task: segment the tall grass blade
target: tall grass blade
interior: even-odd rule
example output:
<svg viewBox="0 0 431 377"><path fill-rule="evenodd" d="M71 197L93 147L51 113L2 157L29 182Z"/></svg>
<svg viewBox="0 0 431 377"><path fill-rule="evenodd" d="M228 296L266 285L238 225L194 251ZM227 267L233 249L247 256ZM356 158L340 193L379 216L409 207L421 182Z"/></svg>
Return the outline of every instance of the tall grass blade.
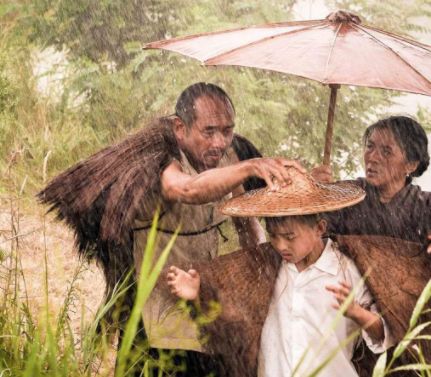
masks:
<svg viewBox="0 0 431 377"><path fill-rule="evenodd" d="M311 373L306 376L309 377L315 377L331 362L338 352L348 344L358 337L361 331L360 329L359 329L352 333L337 346L339 347L334 348L329 355L325 358L323 362L314 369Z"/></svg>
<svg viewBox="0 0 431 377"><path fill-rule="evenodd" d="M410 364L397 367L390 370L390 373L393 373L401 371L431 371L431 364L423 364L417 363L419 364Z"/></svg>
<svg viewBox="0 0 431 377"><path fill-rule="evenodd" d="M426 304L430 302L431 296L431 279L430 279L421 294L416 304L411 317L409 325L409 329L412 329L416 324L419 318L419 317L423 311Z"/></svg>
<svg viewBox="0 0 431 377"><path fill-rule="evenodd" d="M115 373L116 377L123 377L126 369L127 357L131 349L141 315L142 309L145 303L152 291L155 285L164 265L175 242L179 229L178 228L162 252L152 269L151 268L156 241L156 237L158 214L158 210L155 215L151 229L149 233L139 276L137 292L135 302L131 312L130 317L127 323L124 335L120 349L118 353L118 366Z"/></svg>
<svg viewBox="0 0 431 377"><path fill-rule="evenodd" d="M431 324L431 321L419 325L405 335L405 336L396 347L393 354L392 360L394 360L398 358L403 353L413 340L415 340L417 335L421 332L427 327Z"/></svg>
<svg viewBox="0 0 431 377"><path fill-rule="evenodd" d="M324 349L326 341L332 332L336 327L342 318L345 312L349 306L353 301L358 291L363 285L368 274L368 272L362 277L358 283L351 291L346 299L343 303L338 310L334 319L331 323L329 327L323 336L315 353L319 354ZM340 343L340 346L333 350L330 354L309 376L309 377L317 375L335 356L338 351L356 337L359 336L360 331L356 331L351 334L344 341ZM301 356L299 361L292 372L292 376L295 376L301 366L304 362L306 356L309 350L306 350Z"/></svg>
<svg viewBox="0 0 431 377"><path fill-rule="evenodd" d="M386 351L380 355L374 368L373 372L372 377L385 377L387 358L387 353Z"/></svg>

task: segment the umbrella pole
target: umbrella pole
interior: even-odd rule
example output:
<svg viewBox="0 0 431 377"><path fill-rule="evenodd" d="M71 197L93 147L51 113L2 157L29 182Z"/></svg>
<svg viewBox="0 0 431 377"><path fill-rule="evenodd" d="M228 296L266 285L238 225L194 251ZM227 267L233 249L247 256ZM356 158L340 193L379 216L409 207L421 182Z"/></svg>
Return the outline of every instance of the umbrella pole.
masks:
<svg viewBox="0 0 431 377"><path fill-rule="evenodd" d="M333 123L334 119L336 102L337 92L340 87L340 84L330 84L331 93L330 98L328 113L327 124L325 139L323 162L324 165L329 166L330 162L330 156L332 147L333 129Z"/></svg>

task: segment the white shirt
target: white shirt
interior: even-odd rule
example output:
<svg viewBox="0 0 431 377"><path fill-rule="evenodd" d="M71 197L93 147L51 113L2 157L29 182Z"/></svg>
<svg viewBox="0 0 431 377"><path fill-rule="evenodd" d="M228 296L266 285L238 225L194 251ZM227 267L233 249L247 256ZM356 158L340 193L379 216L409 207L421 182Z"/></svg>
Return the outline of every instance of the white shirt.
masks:
<svg viewBox="0 0 431 377"><path fill-rule="evenodd" d="M354 299L362 306L375 311L370 293L364 284L360 285L361 276L353 261L338 251L333 242L329 239L321 256L315 263L299 273L294 264L283 261L278 274L274 292L268 314L262 331L259 358L258 377L287 377L292 375L294 370L298 366L295 376L308 376L317 367L335 350L340 347L332 361L320 372L318 376L335 377L354 377L358 376L351 361L355 344L355 340L342 347L339 346L354 332L359 329L358 325L348 318L341 316L334 325L337 312L331 305L337 302L332 294L324 288L328 285L339 285L340 280L345 280L353 287L359 286ZM362 335L368 346L374 353L380 353L390 346L392 342L385 326L385 340L381 343L374 343L363 330Z"/></svg>

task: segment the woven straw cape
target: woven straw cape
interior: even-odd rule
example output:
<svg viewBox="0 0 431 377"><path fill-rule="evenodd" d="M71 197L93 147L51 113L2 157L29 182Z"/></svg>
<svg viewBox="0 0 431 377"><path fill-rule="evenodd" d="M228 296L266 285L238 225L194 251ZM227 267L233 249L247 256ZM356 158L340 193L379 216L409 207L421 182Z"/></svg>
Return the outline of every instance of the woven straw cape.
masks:
<svg viewBox="0 0 431 377"><path fill-rule="evenodd" d="M229 200L221 205L221 211L225 214L231 216L252 216L269 217L311 214L336 210L356 204L365 198L365 192L357 186L346 182L341 182L326 184L316 182L311 176L302 173L295 168L291 167L288 172L292 182L286 186L278 186L272 191L268 188L253 190Z"/></svg>
<svg viewBox="0 0 431 377"><path fill-rule="evenodd" d="M209 302L214 301L219 303L222 310L216 320L206 325L201 329L203 337L207 339L205 346L207 352L222 356L227 377L256 377L257 359L261 332L269 307L281 258L268 242L253 248L240 250L217 258L208 263L195 263L192 267L200 272L201 280L200 301L202 310L206 312ZM431 268L431 259L419 244L389 237L365 235L337 236L336 240L340 250L354 261L361 274L368 276L366 283L376 301L379 311L384 318L396 342L401 340L409 327L409 321L417 300L428 281ZM355 353L353 362L360 377L370 377L376 360L376 355L367 351L367 347L360 346ZM420 347L427 362L431 362L431 342L425 338L411 343ZM415 353L410 348L401 356L400 365L415 363ZM416 376L414 370L390 374L398 377ZM420 317L419 322L424 323L431 320L431 311ZM419 334L429 336L431 331L428 326ZM425 310L431 308L431 303L427 303ZM191 266L178 266L186 269Z"/></svg>
<svg viewBox="0 0 431 377"><path fill-rule="evenodd" d="M173 131L173 117L158 118L152 123L115 145L110 146L71 167L53 179L38 195L39 201L50 206L49 211L57 212L57 217L65 222L74 232L78 251L80 255L90 260L96 260L102 268L106 279L106 302L110 300L113 290L123 281L134 264L133 255L133 226L138 212L143 210L142 205L144 198L153 197L156 201L160 196L160 174L172 160L180 158L180 152ZM247 139L235 134L233 138L232 146L239 160L261 157L260 153ZM129 308L133 306L135 284L124 297L125 302L120 305L122 312L120 320L129 316ZM248 180L244 186L246 190L263 186L262 182L254 178ZM114 307L104 317L111 325L114 320L112 314ZM147 217L152 218L151 212Z"/></svg>

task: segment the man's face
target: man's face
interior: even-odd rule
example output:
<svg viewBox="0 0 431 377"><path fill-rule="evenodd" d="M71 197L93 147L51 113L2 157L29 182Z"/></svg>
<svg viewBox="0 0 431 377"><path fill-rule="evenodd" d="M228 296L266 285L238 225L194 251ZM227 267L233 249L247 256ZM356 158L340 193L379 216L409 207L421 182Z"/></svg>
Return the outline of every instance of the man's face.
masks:
<svg viewBox="0 0 431 377"><path fill-rule="evenodd" d="M204 95L196 99L195 104L196 119L194 123L188 126L183 123L179 130L176 131L176 135L182 149L189 157L199 170L204 170L217 167L221 159L231 144L233 139L234 117L234 111L230 105L219 99L211 96Z"/></svg>

